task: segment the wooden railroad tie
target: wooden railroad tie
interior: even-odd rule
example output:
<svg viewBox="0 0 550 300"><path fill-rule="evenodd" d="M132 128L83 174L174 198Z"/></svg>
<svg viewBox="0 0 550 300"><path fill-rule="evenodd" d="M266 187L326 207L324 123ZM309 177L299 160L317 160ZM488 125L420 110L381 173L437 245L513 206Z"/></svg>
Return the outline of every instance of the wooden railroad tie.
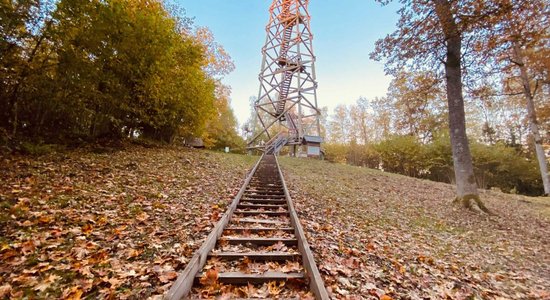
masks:
<svg viewBox="0 0 550 300"><path fill-rule="evenodd" d="M266 283L279 282L290 282L301 284L303 289L310 292L318 299L329 299L328 295L299 221L282 174L277 157L265 154L259 160L249 174L239 192L226 212L202 245L192 258L166 295L165 299L178 299L191 298L195 287L200 290L202 279L208 279L208 270L222 266L220 272L216 271L214 280L218 283L228 285L256 285L261 286ZM250 271L235 268L235 264L247 264L251 262L260 267ZM285 266L290 264L292 268L269 269L275 266ZM208 265L209 261L215 262L215 266Z"/></svg>

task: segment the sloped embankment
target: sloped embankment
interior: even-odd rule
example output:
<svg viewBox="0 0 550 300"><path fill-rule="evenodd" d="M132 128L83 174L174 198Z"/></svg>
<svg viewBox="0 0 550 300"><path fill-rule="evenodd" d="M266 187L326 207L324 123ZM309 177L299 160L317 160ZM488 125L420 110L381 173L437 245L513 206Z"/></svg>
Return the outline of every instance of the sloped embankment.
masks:
<svg viewBox="0 0 550 300"><path fill-rule="evenodd" d="M6 156L0 158L0 299L38 298L43 299L129 299L146 299L151 296L160 297L168 288L202 242L241 186L247 171L258 158L174 148L145 148L133 146L125 150L101 154L80 151L36 157Z"/></svg>
<svg viewBox="0 0 550 300"><path fill-rule="evenodd" d="M550 254L548 240L550 233L550 200L489 192L483 192L482 197L487 205L498 216L492 217L475 214L450 204L455 194L453 186L361 168L310 160L283 158L281 162L298 212L314 249L315 257L326 284L336 299L550 299Z"/></svg>
<svg viewBox="0 0 550 300"><path fill-rule="evenodd" d="M160 298L202 242L242 183L246 172L258 158L172 148L131 147L125 150L101 154L79 151L38 157L6 156L0 158L0 298L104 298L133 299ZM546 200L490 192L482 194L486 203L499 217L480 216L450 205L453 194L452 186L359 168L309 160L282 158L282 165L300 216L327 286L335 298L362 299L442 299L464 299L473 295L483 299L544 299L549 297L550 257L548 246L550 206Z"/></svg>

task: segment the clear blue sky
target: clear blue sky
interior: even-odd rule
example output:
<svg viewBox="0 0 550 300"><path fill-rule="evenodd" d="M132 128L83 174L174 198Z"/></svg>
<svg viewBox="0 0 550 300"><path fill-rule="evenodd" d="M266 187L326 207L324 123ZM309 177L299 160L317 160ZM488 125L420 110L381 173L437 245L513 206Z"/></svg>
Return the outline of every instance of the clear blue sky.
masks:
<svg viewBox="0 0 550 300"><path fill-rule="evenodd" d="M313 42L317 58L316 70L317 74L319 107L328 106L331 111L338 103L353 103L361 96L372 98L385 95L390 79L384 75L382 64L368 59L369 53L373 50L375 41L394 31L397 20L397 5L382 6L373 0L310 0L310 12L312 19ZM258 76L261 60L261 48L265 41L265 27L268 21L271 0L175 0L178 5L184 8L188 17L194 17L196 25L209 27L218 42L224 46L235 62L236 70L224 78L223 82L232 87L232 106L241 125L249 116L249 98L257 95L259 88Z"/></svg>

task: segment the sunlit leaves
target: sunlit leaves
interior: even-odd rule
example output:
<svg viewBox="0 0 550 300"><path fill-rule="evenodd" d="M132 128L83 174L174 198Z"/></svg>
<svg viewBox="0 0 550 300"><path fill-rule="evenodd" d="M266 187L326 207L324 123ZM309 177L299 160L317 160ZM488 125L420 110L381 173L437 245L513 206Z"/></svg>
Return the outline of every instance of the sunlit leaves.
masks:
<svg viewBox="0 0 550 300"><path fill-rule="evenodd" d="M67 136L100 137L142 136L169 142L177 136L195 135L200 136L214 112L215 102L215 83L213 77L218 78L234 69L230 58L205 27L198 29L196 35L189 30L190 20L183 16L172 17L161 1L132 0L86 1L63 0L38 15L32 14L36 7L46 7L49 2L42 4L32 1L21 1L7 13L6 23L15 24L16 18L34 25L38 30L2 37L0 48L2 52L1 67L2 101L6 101L1 126L8 129L23 129L22 134L63 139ZM24 28L24 22L18 25L12 28ZM15 54L6 55L8 50ZM52 22L44 22L45 17Z"/></svg>
<svg viewBox="0 0 550 300"><path fill-rule="evenodd" d="M195 31L194 35L199 42L204 46L205 50L205 55L207 64L206 67L206 71L210 76L219 77L223 76L228 74L235 69L234 63L229 55L223 47L215 41L214 37L211 31L206 27L198 27Z"/></svg>
<svg viewBox="0 0 550 300"><path fill-rule="evenodd" d="M221 82L217 82L216 87L216 99L214 102L214 109L206 122L206 127L202 137L207 148L216 149L221 150L228 146L231 150L244 149L244 141L238 134L238 123L230 104L231 99L230 98L231 90L229 86L224 86Z"/></svg>

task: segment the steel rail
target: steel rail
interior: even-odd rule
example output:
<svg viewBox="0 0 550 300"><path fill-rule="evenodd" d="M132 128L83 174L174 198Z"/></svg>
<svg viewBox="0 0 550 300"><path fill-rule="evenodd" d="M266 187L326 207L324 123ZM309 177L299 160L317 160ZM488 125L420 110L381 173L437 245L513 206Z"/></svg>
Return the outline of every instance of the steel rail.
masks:
<svg viewBox="0 0 550 300"><path fill-rule="evenodd" d="M231 205L227 211L218 222L203 244L191 259L182 273L180 274L175 282L165 296L164 299L169 300L179 300L188 295L192 288L195 276L205 265L208 257L208 253L215 247L217 241L223 232L224 229L227 225L240 200L257 169L264 156L263 154L245 179L245 182L233 200Z"/></svg>
<svg viewBox="0 0 550 300"><path fill-rule="evenodd" d="M228 260L251 259L258 262L281 261L295 261L301 257L302 273L283 273L276 270L258 274L249 274L228 271L220 274L218 278L221 282L228 284L260 284L272 281L282 281L298 279L305 280L309 285L309 290L318 300L327 300L329 297L300 223L289 192L278 160L276 156L263 154L247 176L243 185L227 211L216 225L203 244L197 251L164 298L172 300L179 300L187 297L192 290L209 258ZM264 252L260 251L234 252L230 247L228 252L217 250L212 252L222 239L226 245L242 245L269 246L281 243L289 247L296 247L298 252ZM258 237L232 236L236 232L265 232ZM271 232L284 232L288 234L294 234L294 238L288 235L267 237L265 234ZM251 228L245 224L253 224Z"/></svg>
<svg viewBox="0 0 550 300"><path fill-rule="evenodd" d="M310 289L314 294L317 299L330 299L327 292L322 278L319 272L309 245L306 238L295 209L282 172L277 156L275 156L277 168L280 178L281 178L290 216L291 223L295 230L295 235L298 240L298 246L299 250L302 255L302 262L307 272L309 279Z"/></svg>

